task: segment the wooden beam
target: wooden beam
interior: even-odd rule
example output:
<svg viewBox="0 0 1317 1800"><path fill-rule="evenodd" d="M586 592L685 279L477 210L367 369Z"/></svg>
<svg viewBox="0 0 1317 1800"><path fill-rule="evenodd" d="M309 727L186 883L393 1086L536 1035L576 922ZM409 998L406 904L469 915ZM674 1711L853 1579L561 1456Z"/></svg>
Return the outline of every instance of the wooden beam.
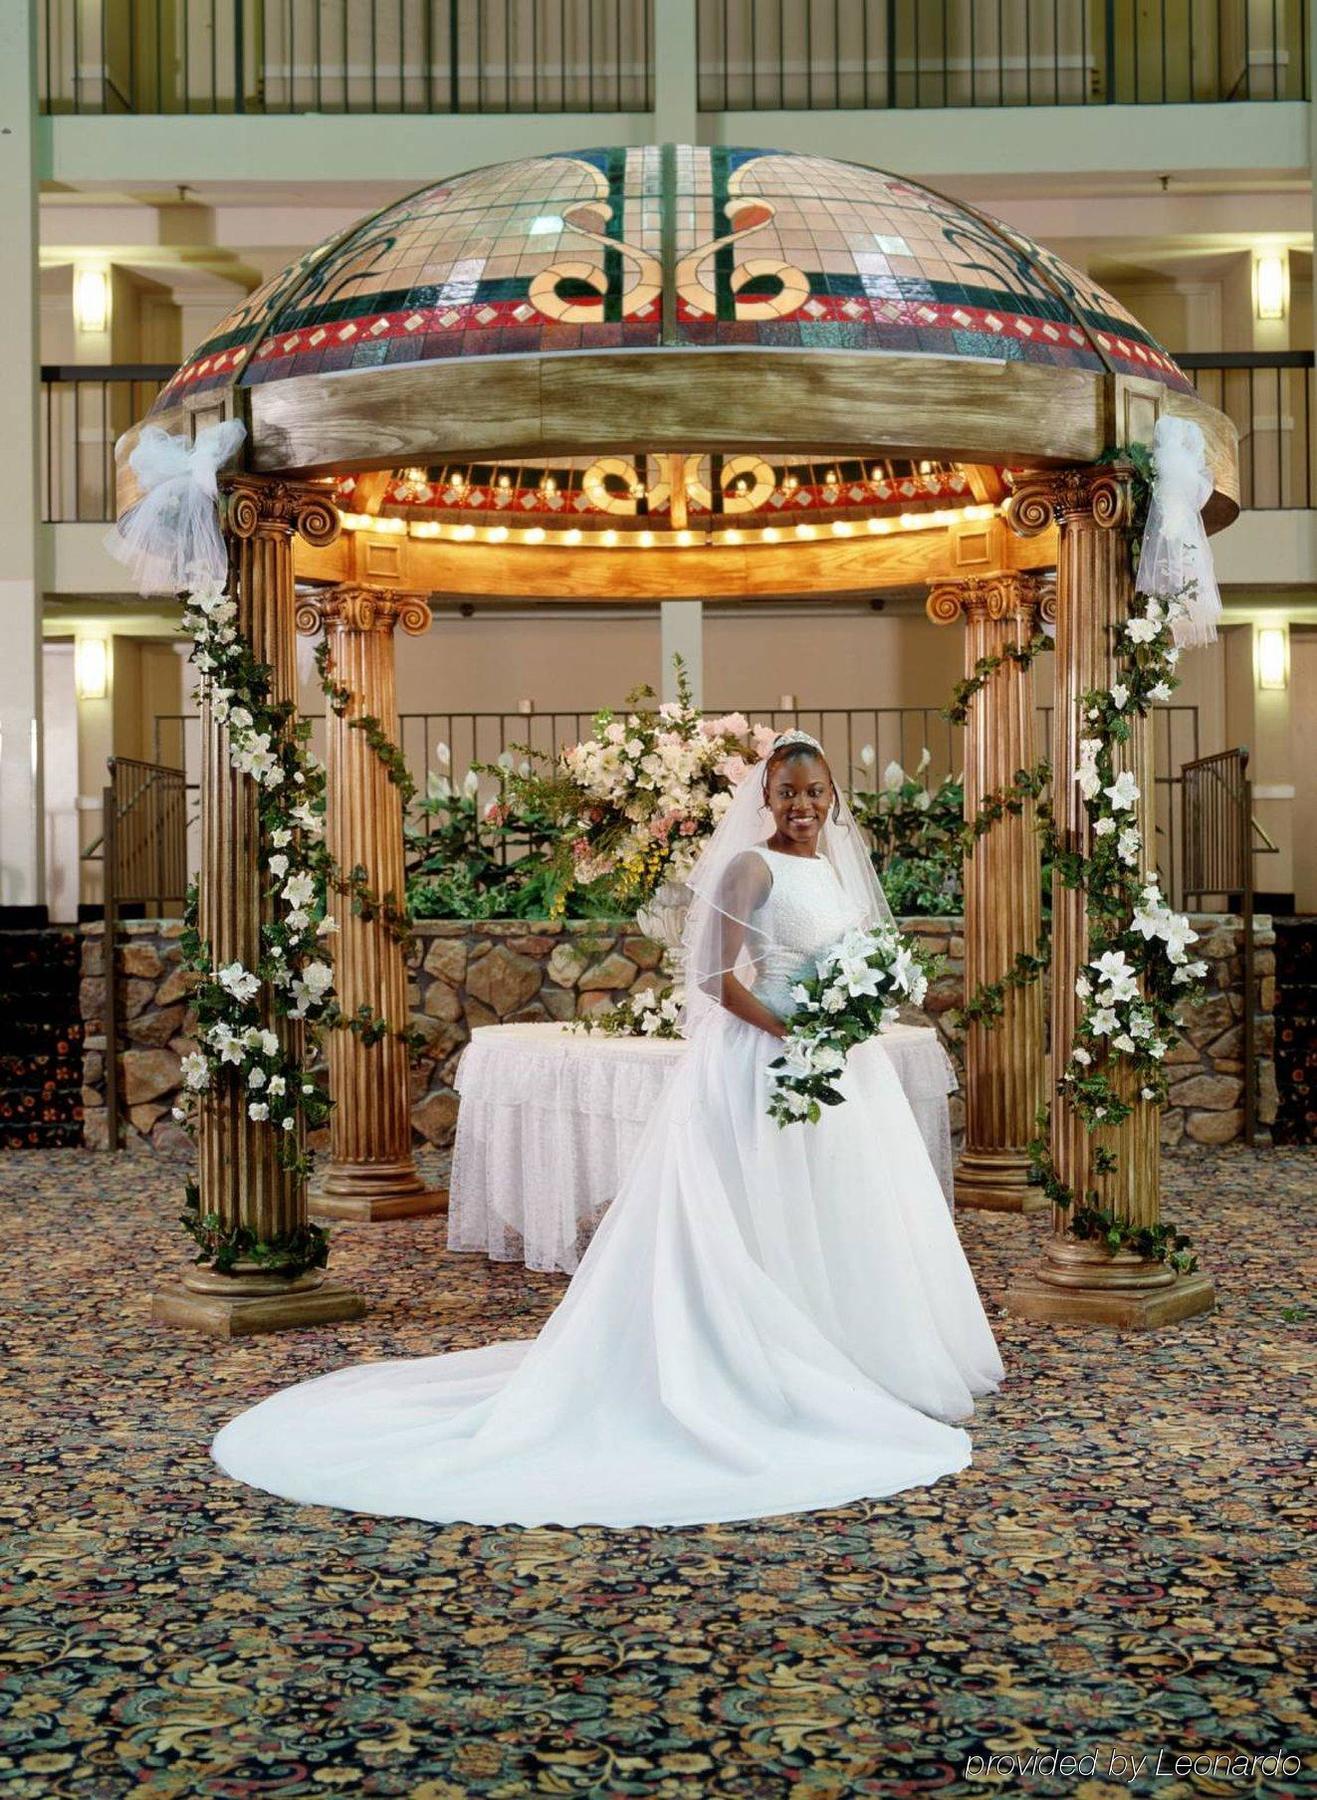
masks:
<svg viewBox="0 0 1317 1800"><path fill-rule="evenodd" d="M1092 371L1021 362L864 352L711 348L445 360L303 376L252 387L253 463L263 471L311 474L476 456L557 455L632 451L639 439L652 450L904 455L997 464L1091 461L1103 450L1110 378Z"/></svg>
<svg viewBox="0 0 1317 1800"><path fill-rule="evenodd" d="M328 583L350 581L429 594L648 604L672 598L786 598L879 592L911 587L991 561L1000 568L1035 569L1051 567L1055 554L1055 533L1024 540L1005 530L997 519L950 527L773 544L636 548L606 548L464 543L354 530L329 547L297 546L297 579Z"/></svg>

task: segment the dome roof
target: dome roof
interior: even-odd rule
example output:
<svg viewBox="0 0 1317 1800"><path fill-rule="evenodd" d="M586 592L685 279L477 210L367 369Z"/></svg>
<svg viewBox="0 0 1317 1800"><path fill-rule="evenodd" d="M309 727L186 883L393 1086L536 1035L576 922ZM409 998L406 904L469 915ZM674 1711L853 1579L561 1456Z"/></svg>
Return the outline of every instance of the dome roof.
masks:
<svg viewBox="0 0 1317 1800"><path fill-rule="evenodd" d="M982 359L1141 377L1190 394L1188 378L1119 303L1079 272L1010 227L896 175L816 156L726 147L651 146L577 151L494 165L419 190L317 248L252 294L185 362L158 398L158 412L232 386L251 387L312 375L470 359L691 348L896 352L906 357Z"/></svg>

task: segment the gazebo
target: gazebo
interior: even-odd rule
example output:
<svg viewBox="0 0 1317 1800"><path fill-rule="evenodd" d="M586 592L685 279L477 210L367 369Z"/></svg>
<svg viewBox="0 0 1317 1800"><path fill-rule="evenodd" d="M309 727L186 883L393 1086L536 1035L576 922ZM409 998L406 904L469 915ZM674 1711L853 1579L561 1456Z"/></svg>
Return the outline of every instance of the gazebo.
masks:
<svg viewBox="0 0 1317 1800"><path fill-rule="evenodd" d="M1074 782L1081 694L1115 678L1114 632L1132 601L1133 462L1163 413L1194 419L1204 433L1213 488L1204 519L1216 531L1238 513L1235 431L1115 299L1016 230L902 177L822 158L760 150L668 145L576 151L496 165L427 186L313 250L256 292L189 357L161 393L148 422L183 436L235 416L248 428L240 466L221 476L221 510L240 628L274 672L275 694L295 701L294 631L324 629L348 704L329 724L329 840L341 868L361 867L376 894L402 887L400 797L353 717L392 727L394 631L425 631L431 593L621 600L927 589L930 618L964 628L966 666L1002 659L968 705L966 812L1035 763L1028 671L1008 654L1055 620L1054 816L1062 845L1082 849L1089 822ZM411 1158L406 1053L396 1038L331 1033L332 1153L321 1210L349 1218L395 1217L434 1207ZM967 1131L957 1190L970 1203L1024 1211L1041 1202L1025 1154L1046 1080L1041 990L1008 988L997 1027L971 1024L966 1041ZM1045 1258L1013 1287L1009 1304L1033 1317L1154 1325L1212 1305L1209 1277L1070 1237L1057 1208ZM245 778L230 769L225 724L204 713L202 933L217 963L255 964L262 919L261 834ZM1028 803L985 836L966 869L966 985L993 982L1036 948L1040 927L1038 838ZM198 1118L202 1211L271 1237L306 1222L306 1181L282 1165L268 1129L219 1096L206 1096ZM197 1269L157 1295L157 1317L226 1333L353 1315L361 1302L317 1273L293 1279L242 1266L229 1275ZM1052 1158L1073 1192L1095 1192L1128 1221L1159 1219L1157 1108L1134 1095L1130 1118L1092 1134L1063 1095L1052 1104ZM403 950L380 917L343 916L336 960L343 1009L394 1019L406 1008ZM1052 899L1052 1066L1069 1056L1087 928L1084 890L1059 888ZM1151 735L1141 718L1122 754L1150 805ZM120 514L138 498L126 460L140 426L121 445Z"/></svg>

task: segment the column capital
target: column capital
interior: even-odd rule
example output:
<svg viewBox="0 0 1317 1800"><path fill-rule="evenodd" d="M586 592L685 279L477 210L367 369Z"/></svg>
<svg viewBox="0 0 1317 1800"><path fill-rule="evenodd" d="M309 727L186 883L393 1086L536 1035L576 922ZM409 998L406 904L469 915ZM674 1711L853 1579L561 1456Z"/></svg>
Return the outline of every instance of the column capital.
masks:
<svg viewBox="0 0 1317 1800"><path fill-rule="evenodd" d="M229 535L239 539L300 536L310 544L319 548L334 542L341 530L339 515L328 490L323 486L245 472L237 472L219 476L222 524Z"/></svg>
<svg viewBox="0 0 1317 1800"><path fill-rule="evenodd" d="M323 630L359 633L376 632L390 637L399 626L407 635L422 635L430 626L433 614L425 594L353 584L343 584L334 588L298 596L296 622L299 633L312 636Z"/></svg>
<svg viewBox="0 0 1317 1800"><path fill-rule="evenodd" d="M1034 537L1055 525L1094 525L1104 529L1132 526L1134 514L1134 469L1128 464L1095 464L1050 471L1034 476L1016 486L1002 511L1009 525L1020 537Z"/></svg>
<svg viewBox="0 0 1317 1800"><path fill-rule="evenodd" d="M978 613L992 620L1018 619L1031 626L1040 618L1053 622L1056 612L1054 579L1047 575L1014 570L939 579L931 583L926 604L926 614L935 624L950 624Z"/></svg>

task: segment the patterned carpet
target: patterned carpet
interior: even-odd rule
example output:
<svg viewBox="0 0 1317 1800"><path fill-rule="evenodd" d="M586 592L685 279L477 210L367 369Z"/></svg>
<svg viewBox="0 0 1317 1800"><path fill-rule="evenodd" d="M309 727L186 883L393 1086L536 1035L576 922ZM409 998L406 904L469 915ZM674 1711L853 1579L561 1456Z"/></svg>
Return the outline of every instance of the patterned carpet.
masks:
<svg viewBox="0 0 1317 1800"><path fill-rule="evenodd" d="M1302 1695L1313 1652L1304 1461L1310 1451L1313 1152L1214 1151L1168 1164L1166 1212L1190 1229L1217 1284L1219 1312L1149 1337L1026 1324L999 1314L1007 1274L1041 1246L1043 1220L964 1214L960 1228L1008 1366L1006 1387L980 1408L972 1467L927 1489L826 1513L746 1525L629 1532L436 1528L295 1507L228 1482L206 1454L214 1429L269 1389L366 1356L421 1354L535 1330L563 1283L444 1252L442 1220L338 1228L331 1266L372 1304L361 1324L227 1344L152 1327L147 1312L152 1278L183 1263L178 1171L154 1161L55 1150L0 1159L4 1307L0 1773L13 1800L128 1797L603 1796L1067 1795L1076 1797L1290 1794L1317 1789L1317 1743ZM1239 1774L1247 1757L1292 1756L1287 1774Z"/></svg>

